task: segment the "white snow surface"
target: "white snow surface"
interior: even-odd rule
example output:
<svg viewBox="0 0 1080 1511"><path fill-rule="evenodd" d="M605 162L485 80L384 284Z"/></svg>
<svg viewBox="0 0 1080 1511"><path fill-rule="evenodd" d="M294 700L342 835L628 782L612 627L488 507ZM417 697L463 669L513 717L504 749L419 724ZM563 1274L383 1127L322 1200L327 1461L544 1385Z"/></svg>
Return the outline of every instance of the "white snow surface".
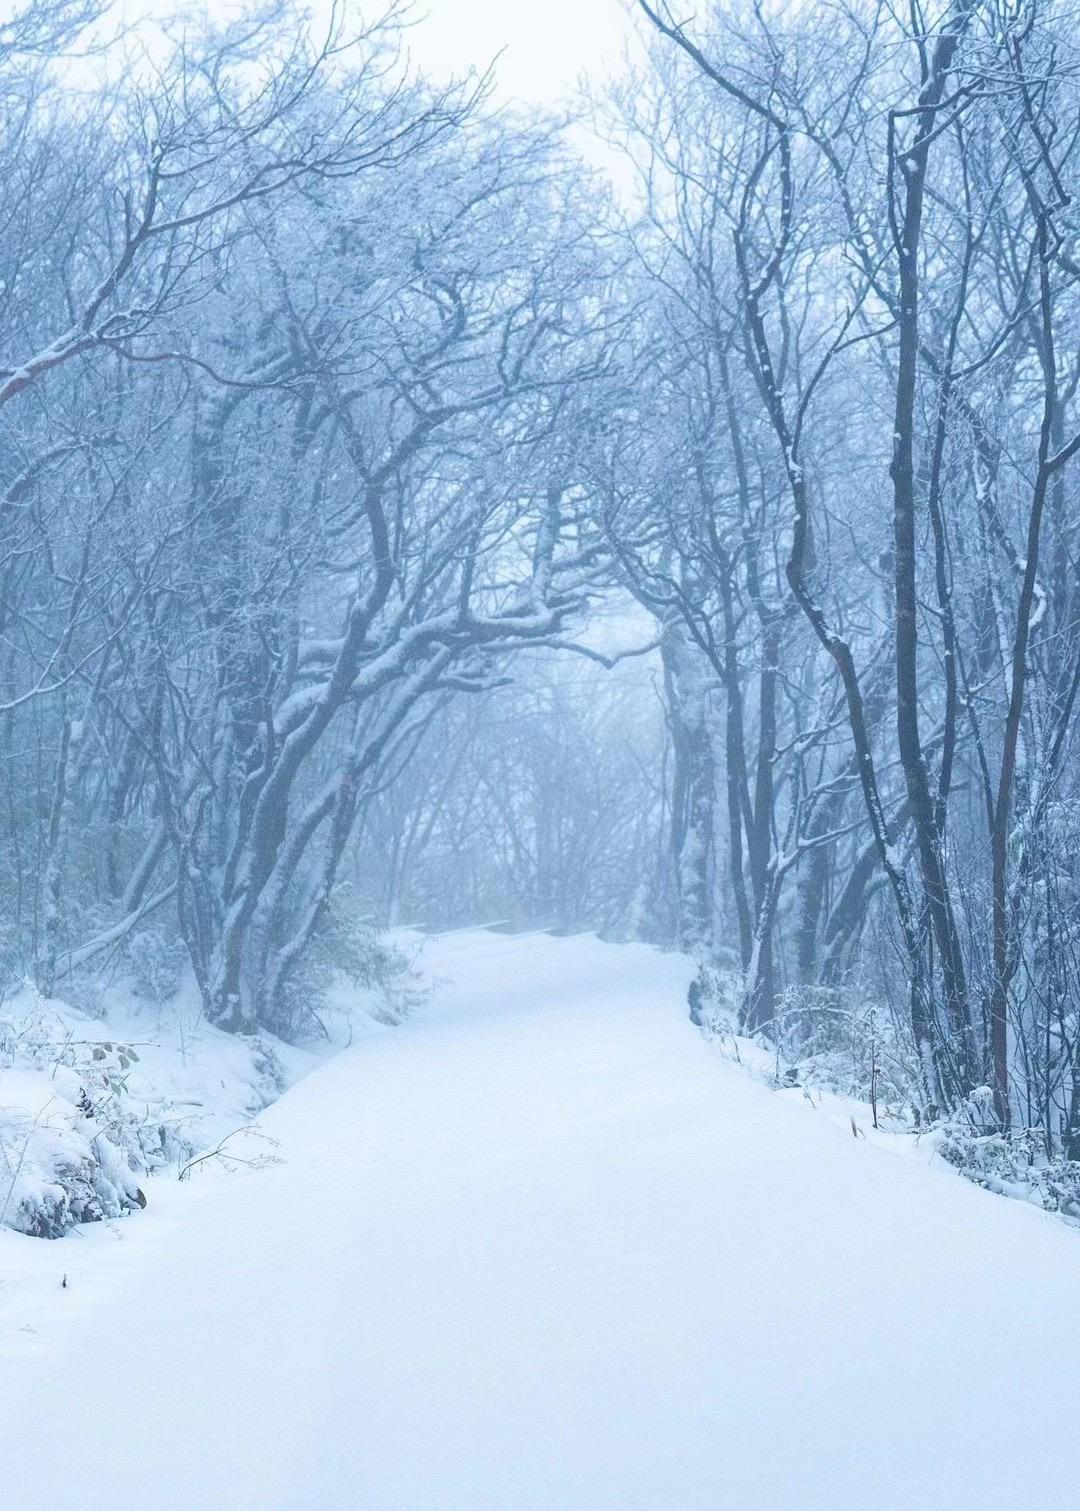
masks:
<svg viewBox="0 0 1080 1511"><path fill-rule="evenodd" d="M1080 1371L1080 1235L1028 1206L989 1195L942 1169L855 1138L805 1101L775 1094L717 1054L686 1019L687 961L639 946L468 931L429 942L425 957L437 989L411 1022L359 1044L313 1072L259 1118L285 1163L150 1187L147 1211L49 1243L0 1232L0 1275L16 1275L13 1294L0 1285L0 1506L13 1511L478 1511L924 1511L1064 1511L1077 1503L1080 1441L1070 1422Z"/></svg>

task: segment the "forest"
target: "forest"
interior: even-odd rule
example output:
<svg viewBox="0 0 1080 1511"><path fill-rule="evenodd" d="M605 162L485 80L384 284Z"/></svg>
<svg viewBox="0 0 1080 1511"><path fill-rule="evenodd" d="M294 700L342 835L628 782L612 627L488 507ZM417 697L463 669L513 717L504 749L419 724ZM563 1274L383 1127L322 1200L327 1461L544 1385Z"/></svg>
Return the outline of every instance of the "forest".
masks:
<svg viewBox="0 0 1080 1511"><path fill-rule="evenodd" d="M496 923L678 948L696 962L687 1011L709 1031L756 1040L790 1082L817 1070L916 1129L948 1128L953 1159L996 1189L1037 1179L1046 1205L1080 1213L1080 507L1080 66L1075 13L1059 0L856 0L634 7L641 47L612 86L581 100L578 123L497 105L484 69L437 84L408 66L409 10L308 19L289 2L129 30L95 0L28 0L0 30L0 998L22 984L77 1003L109 971L190 975L208 1024L293 1041L311 1032L327 968L371 956L384 929ZM609 173L579 150L583 119L617 168Z"/></svg>

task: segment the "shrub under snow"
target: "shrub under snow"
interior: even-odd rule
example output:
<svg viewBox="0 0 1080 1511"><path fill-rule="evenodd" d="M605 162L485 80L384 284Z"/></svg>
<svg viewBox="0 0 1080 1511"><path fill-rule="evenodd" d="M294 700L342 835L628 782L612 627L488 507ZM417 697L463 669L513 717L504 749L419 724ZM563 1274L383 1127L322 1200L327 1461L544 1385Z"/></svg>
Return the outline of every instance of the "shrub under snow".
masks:
<svg viewBox="0 0 1080 1511"><path fill-rule="evenodd" d="M969 1180L997 1194L1023 1200L1080 1225L1080 1162L1049 1154L1043 1129L1002 1130L997 1124L990 1087L976 1088L957 1111L930 1124L918 1114L917 1068L910 1039L888 1010L875 1005L854 985L833 988L791 987L780 996L775 1016L752 1037L743 1036L737 1024L737 1006L744 986L738 972L701 967L692 993L691 1014L704 1033L727 1056L742 1062L753 1075L781 1091L798 1089L858 1134L873 1127L889 1138L907 1138L922 1155L932 1150Z"/></svg>
<svg viewBox="0 0 1080 1511"><path fill-rule="evenodd" d="M989 1086L975 1090L962 1107L930 1135L938 1153L969 1179L995 1193L1027 1201L1049 1212L1054 1212L1074 1222L1080 1222L1080 1163L1048 1152L1044 1132L1036 1127L1001 1130L994 1126L993 1095Z"/></svg>
<svg viewBox="0 0 1080 1511"><path fill-rule="evenodd" d="M339 909L292 988L297 1030L308 1035L302 1048L267 1035L230 1035L206 1023L192 982L184 981L181 956L164 935L151 931L135 936L124 951L124 986L104 987L92 980L72 988L79 1004L45 999L31 986L0 1002L0 1226L43 1237L58 1237L79 1222L109 1220L144 1204L144 1178L158 1170L181 1167L208 1151L227 1147L229 1158L243 1159L234 1136L321 1057L405 1017L423 994L407 943L380 938L367 927L351 927L348 911Z"/></svg>
<svg viewBox="0 0 1080 1511"><path fill-rule="evenodd" d="M281 1092L307 1057L263 1039L237 1039L218 1033L181 1008L141 1007L117 994L107 1021L26 989L0 1010L0 1224L34 1236L58 1237L76 1223L114 1218L145 1203L141 1185L149 1173L178 1164L255 1115Z"/></svg>

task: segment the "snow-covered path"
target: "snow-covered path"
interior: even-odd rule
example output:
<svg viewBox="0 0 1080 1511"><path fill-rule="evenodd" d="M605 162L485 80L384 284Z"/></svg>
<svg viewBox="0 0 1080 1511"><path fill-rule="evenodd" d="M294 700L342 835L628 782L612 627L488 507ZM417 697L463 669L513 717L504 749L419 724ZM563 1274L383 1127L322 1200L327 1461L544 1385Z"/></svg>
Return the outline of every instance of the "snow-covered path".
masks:
<svg viewBox="0 0 1080 1511"><path fill-rule="evenodd" d="M712 1052L684 1017L685 963L637 947L472 933L433 942L429 964L446 981L415 1021L350 1050L293 1090L260 1121L282 1143L285 1165L160 1189L147 1212L121 1225L28 1332L0 1329L0 1508L9 1511L579 1511L1062 1511L1077 1504L1080 1444L1073 1420L1080 1382L1080 1234L951 1176L858 1142L806 1104L772 1094ZM46 1247L58 1272L77 1239Z"/></svg>

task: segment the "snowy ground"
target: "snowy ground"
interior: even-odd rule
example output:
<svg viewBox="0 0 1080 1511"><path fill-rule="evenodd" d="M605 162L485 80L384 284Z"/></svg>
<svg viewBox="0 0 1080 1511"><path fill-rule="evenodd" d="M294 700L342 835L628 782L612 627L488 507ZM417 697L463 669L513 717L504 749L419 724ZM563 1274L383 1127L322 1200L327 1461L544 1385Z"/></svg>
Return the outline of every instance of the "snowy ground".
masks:
<svg viewBox="0 0 1080 1511"><path fill-rule="evenodd" d="M147 1212L48 1243L0 1232L0 1274L17 1276L12 1293L0 1285L0 1506L20 1511L503 1511L1006 1511L1064 1511L1076 1504L1080 1451L1070 1412L1080 1378L1080 1236L1034 1209L986 1194L950 1173L857 1139L804 1101L775 1095L711 1050L685 1019L686 964L637 946L463 932L428 945L428 968L444 981L415 1020L349 1050L305 1079L259 1119L285 1163L153 1188Z"/></svg>

